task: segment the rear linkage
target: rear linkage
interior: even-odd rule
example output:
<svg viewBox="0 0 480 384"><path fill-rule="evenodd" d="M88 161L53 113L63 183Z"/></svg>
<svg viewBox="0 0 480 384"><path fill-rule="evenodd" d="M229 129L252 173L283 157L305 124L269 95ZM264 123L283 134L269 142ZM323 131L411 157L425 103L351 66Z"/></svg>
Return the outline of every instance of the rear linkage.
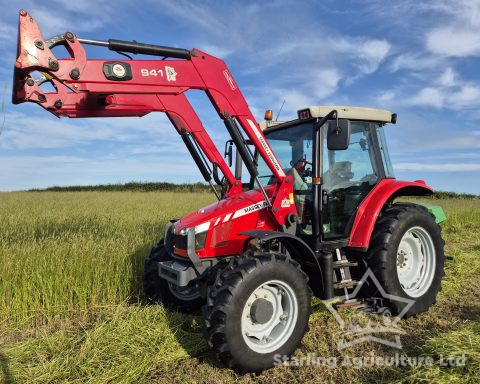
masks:
<svg viewBox="0 0 480 384"><path fill-rule="evenodd" d="M294 206L282 207L282 203L293 191L291 178L286 176L251 112L242 94L224 62L197 49L190 50L117 40L104 41L81 39L69 32L45 40L35 20L24 10L20 10L17 57L15 66L12 102L16 104L24 102L34 102L58 117L66 116L71 118L96 117L143 116L153 111L164 112L182 138L205 179L213 187L212 179L219 182L218 169L225 178L225 197L242 193L241 176L233 174L211 139L185 95L186 90L196 89L205 91L219 116L223 121L247 169L257 182L274 217L280 226L285 225L288 215L296 213ZM160 60L87 60L83 44L103 46L113 51L164 57ZM277 181L275 193L268 195L258 180L258 173L253 159L240 128L244 131L272 172ZM57 45L64 45L71 58L57 59L51 50ZM45 81L51 83L56 92L45 92L40 88ZM43 75L36 80L31 74L36 71Z"/></svg>

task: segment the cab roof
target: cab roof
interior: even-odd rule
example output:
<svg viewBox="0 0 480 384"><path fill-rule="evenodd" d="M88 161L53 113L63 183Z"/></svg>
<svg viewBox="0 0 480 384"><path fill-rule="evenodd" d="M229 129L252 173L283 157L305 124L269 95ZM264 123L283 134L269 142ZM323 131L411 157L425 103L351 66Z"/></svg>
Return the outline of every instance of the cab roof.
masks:
<svg viewBox="0 0 480 384"><path fill-rule="evenodd" d="M380 109L348 106L339 106L331 105L329 106L311 106L298 110L298 115L299 119L314 118L320 118L325 116L333 110L336 110L338 114L338 118L342 118L354 120L359 120L374 121L388 123L396 123L396 114L393 114L389 111Z"/></svg>

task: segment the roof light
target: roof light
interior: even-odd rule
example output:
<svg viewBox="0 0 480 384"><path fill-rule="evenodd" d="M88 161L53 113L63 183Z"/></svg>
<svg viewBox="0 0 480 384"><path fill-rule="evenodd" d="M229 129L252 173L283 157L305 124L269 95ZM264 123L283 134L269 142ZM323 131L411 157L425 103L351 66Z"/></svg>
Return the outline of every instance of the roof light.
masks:
<svg viewBox="0 0 480 384"><path fill-rule="evenodd" d="M264 119L268 121L271 121L273 117L273 113L271 109L265 111Z"/></svg>

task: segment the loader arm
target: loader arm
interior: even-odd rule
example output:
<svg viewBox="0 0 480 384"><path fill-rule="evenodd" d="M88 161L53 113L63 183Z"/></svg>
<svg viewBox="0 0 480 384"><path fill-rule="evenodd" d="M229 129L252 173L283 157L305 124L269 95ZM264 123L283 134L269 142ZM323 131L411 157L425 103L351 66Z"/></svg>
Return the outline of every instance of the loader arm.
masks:
<svg viewBox="0 0 480 384"><path fill-rule="evenodd" d="M242 181L235 178L224 159L217 149L185 95L186 91L193 89L204 90L234 140L237 132L237 142L243 142L243 134L238 130L239 124L272 172L277 181L274 193L268 197L261 188L271 207L271 211L279 225L284 225L287 214L296 213L294 206L282 207L280 203L292 194L292 181L286 176L270 146L261 131L232 75L223 61L196 49L189 50L113 40L106 42L80 39L70 32L45 40L35 20L25 10L20 10L18 38L17 59L15 64L12 101L16 104L29 101L39 105L56 116L73 118L100 117L143 116L153 111L165 112L179 134L193 139L212 164L216 164L223 174L228 184L226 196L242 193ZM153 55L166 56L161 60L87 60L84 44L104 45L112 50ZM50 49L59 44L64 45L71 57L58 60ZM245 158L247 151L243 143L238 148L250 173L257 171ZM41 82L50 81L56 92L44 92L41 88ZM31 74L36 71L44 76L36 80Z"/></svg>

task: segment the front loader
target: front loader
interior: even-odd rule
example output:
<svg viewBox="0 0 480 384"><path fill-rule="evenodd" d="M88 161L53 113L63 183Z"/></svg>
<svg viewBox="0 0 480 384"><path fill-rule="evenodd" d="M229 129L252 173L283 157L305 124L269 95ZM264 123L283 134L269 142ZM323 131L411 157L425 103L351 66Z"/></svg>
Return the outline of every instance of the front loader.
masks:
<svg viewBox="0 0 480 384"><path fill-rule="evenodd" d="M202 308L205 337L219 359L227 365L249 371L260 371L274 365L275 356L292 355L307 331L312 292L324 301L342 297L336 308L373 309L370 303L382 300L382 306L396 316L414 315L428 309L435 301L443 277L444 253L439 222L443 220L442 209L395 201L400 196L428 196L433 190L422 181L408 182L394 179L383 130L386 124L396 122L396 115L384 110L339 106L306 107L299 110L297 119L282 123L257 123L231 73L223 61L197 49L191 50L116 40L105 41L81 39L70 31L45 40L36 22L26 11L20 9L17 59L14 72L13 103L34 102L58 117L83 118L92 117L143 116L152 112L164 112L182 139L204 178L213 188L217 202L167 224L164 235L145 262L144 291L148 299L176 310L193 311ZM185 95L192 89L205 91L231 138L227 143L224 160ZM87 60L84 46L94 44L117 52L158 56L155 60L118 59L104 60ZM62 44L71 57L57 59L51 49ZM373 272L378 284L361 279L367 271ZM236 148L237 160L232 167L232 145ZM54 92L43 91L45 82L53 86ZM352 298L352 291L362 282L358 295ZM242 181L243 166L250 178Z"/></svg>

